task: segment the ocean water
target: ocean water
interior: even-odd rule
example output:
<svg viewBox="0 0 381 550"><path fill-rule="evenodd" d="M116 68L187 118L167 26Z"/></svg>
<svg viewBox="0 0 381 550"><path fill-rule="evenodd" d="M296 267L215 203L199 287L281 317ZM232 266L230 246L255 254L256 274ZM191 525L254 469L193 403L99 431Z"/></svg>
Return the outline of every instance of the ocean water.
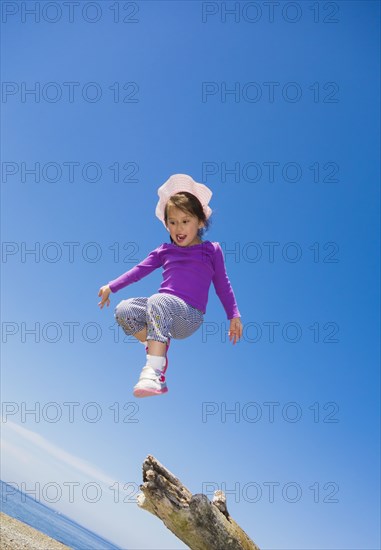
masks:
<svg viewBox="0 0 381 550"><path fill-rule="evenodd" d="M81 526L66 516L52 509L28 496L2 481L0 481L1 489L1 511L10 516L15 518L48 535L71 548L75 550L121 550L119 547Z"/></svg>

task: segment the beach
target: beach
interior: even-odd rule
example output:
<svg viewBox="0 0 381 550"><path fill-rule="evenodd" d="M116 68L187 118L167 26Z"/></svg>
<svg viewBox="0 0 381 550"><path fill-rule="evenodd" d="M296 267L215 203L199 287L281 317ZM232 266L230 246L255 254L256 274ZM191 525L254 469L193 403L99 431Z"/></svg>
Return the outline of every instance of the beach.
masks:
<svg viewBox="0 0 381 550"><path fill-rule="evenodd" d="M66 550L70 548L24 523L1 512L0 515L0 550Z"/></svg>

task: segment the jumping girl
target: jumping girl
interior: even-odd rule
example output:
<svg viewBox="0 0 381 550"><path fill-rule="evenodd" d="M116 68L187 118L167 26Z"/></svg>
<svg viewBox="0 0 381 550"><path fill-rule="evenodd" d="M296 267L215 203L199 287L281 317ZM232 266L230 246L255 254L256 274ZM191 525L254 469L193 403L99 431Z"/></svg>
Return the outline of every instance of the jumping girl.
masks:
<svg viewBox="0 0 381 550"><path fill-rule="evenodd" d="M183 339L192 335L203 324L211 281L230 321L229 338L234 344L242 337L242 324L234 293L227 275L222 250L218 242L202 241L203 231L209 227L209 219L212 211L208 204L212 195L211 190L205 185L195 182L190 176L183 174L174 174L158 190L159 199L155 213L169 232L171 243L164 243L154 250L140 263L122 275L100 288L98 295L102 300L97 304L102 308L110 303L109 295L141 279L159 267L163 267L163 280L157 293L149 297L140 297L123 300L115 307L115 319L127 335L132 335L145 345L147 354L146 363L134 388L134 397L143 397L163 394L168 391L165 379L165 375L168 365L167 353L171 339Z"/></svg>

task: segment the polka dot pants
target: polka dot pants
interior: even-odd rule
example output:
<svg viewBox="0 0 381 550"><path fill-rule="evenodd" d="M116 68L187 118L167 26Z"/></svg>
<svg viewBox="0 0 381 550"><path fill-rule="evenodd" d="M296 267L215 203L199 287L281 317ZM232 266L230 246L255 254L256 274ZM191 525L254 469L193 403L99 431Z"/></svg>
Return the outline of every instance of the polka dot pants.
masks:
<svg viewBox="0 0 381 550"><path fill-rule="evenodd" d="M168 338L183 339L193 334L203 323L203 312L189 305L182 299L167 293L158 293L148 297L140 297L127 299L120 302L115 309L115 319L127 335L133 335L147 327L147 340L154 340L166 343Z"/></svg>

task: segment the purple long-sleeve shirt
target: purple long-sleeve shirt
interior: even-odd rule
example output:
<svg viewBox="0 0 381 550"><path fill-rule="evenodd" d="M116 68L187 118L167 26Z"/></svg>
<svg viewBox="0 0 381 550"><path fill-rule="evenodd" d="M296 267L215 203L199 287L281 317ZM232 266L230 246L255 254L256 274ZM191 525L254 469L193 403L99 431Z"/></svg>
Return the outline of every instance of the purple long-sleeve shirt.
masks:
<svg viewBox="0 0 381 550"><path fill-rule="evenodd" d="M201 243L186 247L181 247L174 244L165 243L155 249L140 263L122 275L108 283L110 288L113 293L130 284L138 281L159 267L163 267L163 280L158 292L172 294L182 299L190 305L206 313L209 289L212 282L229 320L240 316L234 293L227 275L222 249L218 242L205 241Z"/></svg>

